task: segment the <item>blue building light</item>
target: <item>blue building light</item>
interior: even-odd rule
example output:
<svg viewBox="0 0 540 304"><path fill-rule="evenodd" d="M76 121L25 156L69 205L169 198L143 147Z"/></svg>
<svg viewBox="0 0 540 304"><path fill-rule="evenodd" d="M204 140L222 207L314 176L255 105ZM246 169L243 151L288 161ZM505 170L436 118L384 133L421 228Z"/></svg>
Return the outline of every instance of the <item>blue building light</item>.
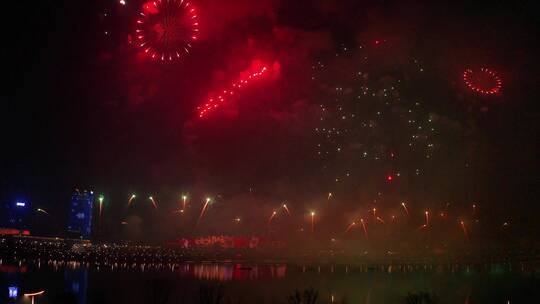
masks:
<svg viewBox="0 0 540 304"><path fill-rule="evenodd" d="M18 296L18 287L14 286L9 286L11 287L8 287L9 294L9 298L14 299L16 299Z"/></svg>
<svg viewBox="0 0 540 304"><path fill-rule="evenodd" d="M22 230L26 230L30 228L28 227L29 223L30 209L31 204L23 199L16 199L0 206L0 226L4 228L10 228Z"/></svg>
<svg viewBox="0 0 540 304"><path fill-rule="evenodd" d="M71 199L67 229L70 234L78 238L89 239L91 235L92 211L94 196L92 191L83 191L82 193L76 190Z"/></svg>

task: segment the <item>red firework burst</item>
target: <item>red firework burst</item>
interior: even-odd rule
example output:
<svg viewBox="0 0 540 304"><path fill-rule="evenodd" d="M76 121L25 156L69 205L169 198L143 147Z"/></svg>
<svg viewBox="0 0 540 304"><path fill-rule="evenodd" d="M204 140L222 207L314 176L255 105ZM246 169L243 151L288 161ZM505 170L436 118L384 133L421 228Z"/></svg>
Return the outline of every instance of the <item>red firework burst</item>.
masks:
<svg viewBox="0 0 540 304"><path fill-rule="evenodd" d="M480 94L485 95L492 95L497 94L501 91L502 87L502 81L498 75L493 71L487 68L482 68L477 71L474 71L470 69L465 70L463 74L463 79L466 85L473 91Z"/></svg>
<svg viewBox="0 0 540 304"><path fill-rule="evenodd" d="M263 67L254 72L253 72L246 76L241 78L235 82L232 83L228 89L222 90L220 94L214 97L210 97L204 105L197 107L198 113L200 118L202 118L210 112L214 110L222 105L227 102L227 100L237 93L241 89L246 86L254 80L258 79L267 74L268 70L267 66L263 66Z"/></svg>
<svg viewBox="0 0 540 304"><path fill-rule="evenodd" d="M139 13L141 17L137 19L136 38L136 45L142 49L149 57L156 60L169 61L177 60L181 58L183 54L189 54L192 42L197 40L199 31L196 9L186 0L156 0L147 2L143 6L143 11Z"/></svg>

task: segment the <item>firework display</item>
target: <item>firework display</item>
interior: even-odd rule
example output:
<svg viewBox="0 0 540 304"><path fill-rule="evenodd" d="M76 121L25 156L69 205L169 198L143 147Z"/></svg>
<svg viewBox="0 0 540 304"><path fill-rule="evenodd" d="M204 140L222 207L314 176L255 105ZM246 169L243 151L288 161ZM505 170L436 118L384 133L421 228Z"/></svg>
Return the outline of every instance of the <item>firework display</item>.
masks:
<svg viewBox="0 0 540 304"><path fill-rule="evenodd" d="M406 64L398 63L388 68L381 68L377 58L370 59L372 52L365 47L356 52L348 50L338 54L327 64L321 60L312 66L315 97L319 104L319 124L314 130L317 141L315 151L321 162L321 170L335 188L342 184L352 185L369 177L363 174L369 172L370 180L378 175L388 184L398 183L403 179L421 175L439 146L439 127L436 114L423 106L420 96L410 93L407 78L422 77L423 69L418 60L412 60Z"/></svg>
<svg viewBox="0 0 540 304"><path fill-rule="evenodd" d="M153 209L158 209L158 207L156 201L153 197L154 196L149 196L149 198L148 198L151 202L153 207L155 208Z"/></svg>
<svg viewBox="0 0 540 304"><path fill-rule="evenodd" d="M480 68L479 70L475 70L469 69L465 70L463 74L463 80L469 89L479 94L486 95L494 95L500 93L502 88L502 81L495 71L487 68Z"/></svg>
<svg viewBox="0 0 540 304"><path fill-rule="evenodd" d="M410 217L410 215L405 202L402 202L401 205L405 211L407 215L407 217Z"/></svg>
<svg viewBox="0 0 540 304"><path fill-rule="evenodd" d="M311 224L311 232L314 233L315 229L315 217L316 213L313 211L310 212Z"/></svg>
<svg viewBox="0 0 540 304"><path fill-rule="evenodd" d="M251 73L246 76L241 78L234 82L227 88L216 94L215 96L209 97L207 101L204 105L197 107L199 117L202 118L209 114L211 112L227 103L229 99L233 98L243 88L249 85L251 82L260 78L267 74L268 69L265 65L257 71Z"/></svg>
<svg viewBox="0 0 540 304"><path fill-rule="evenodd" d="M198 39L199 27L197 12L195 8L186 0L158 0L146 2L143 6L143 10L137 20L137 29L135 30L136 44L148 57L155 60L168 61L178 60L189 54L193 42Z"/></svg>
<svg viewBox="0 0 540 304"><path fill-rule="evenodd" d="M206 200L202 208L199 216L197 220L196 227L197 227L204 216L208 206L211 201L211 198L206 198Z"/></svg>
<svg viewBox="0 0 540 304"><path fill-rule="evenodd" d="M353 222L346 228L345 233L349 232L356 224L357 223Z"/></svg>
<svg viewBox="0 0 540 304"><path fill-rule="evenodd" d="M368 234L366 226L364 219L360 219L363 229L365 238L366 238L367 241L368 238Z"/></svg>
<svg viewBox="0 0 540 304"><path fill-rule="evenodd" d="M39 208L35 210L37 211L35 212L40 212L47 215L50 215L46 210Z"/></svg>
<svg viewBox="0 0 540 304"><path fill-rule="evenodd" d="M208 235L227 235L231 238L242 238L246 235L264 234L269 239L291 248L308 241L316 241L323 247L329 240L352 253L358 250L390 250L402 253L423 248L430 250L453 244L459 246L470 246L479 240L486 229L510 235L513 229L508 218L502 220L487 214L479 212L477 203L464 207L452 208L450 203L431 206L440 210L435 217L431 217L432 211L418 208L416 203L395 202L384 207L371 208L369 203L363 204L353 215L349 214L346 219L332 209L332 204L325 203L325 195L321 200L325 207L317 210L307 209L296 214L290 214L290 206L306 205L302 201L290 204L281 204L278 209L270 209L260 208L260 212L247 212L238 208L233 201L221 195L216 195L220 203L215 205L216 211L208 214L208 210L214 199L207 197L195 196L197 203L186 205L184 209L178 209L178 201L172 200L169 205L165 203L158 209L154 194L147 199L153 204L149 205L138 204L130 208L124 208L124 219L119 223L126 229L130 229L135 224L131 219L135 216L141 217L150 216L155 217L160 224L171 221L183 223L190 232L175 231L174 237L201 239L201 243L193 246L223 246L215 242L205 243L209 239ZM102 232L102 224L109 221L110 214L104 213L98 217L98 223ZM230 222L229 212L241 213L242 217L236 215ZM104 195L100 195L96 201L101 205L105 202ZM52 216L43 209L37 209L36 212ZM342 203L339 197L334 196L336 206ZM407 211L397 215L393 213L401 209ZM148 213L148 207L152 208L156 211ZM306 224L310 225L307 230L301 227ZM143 229L153 229L145 224ZM95 213L100 213L104 210L98 209ZM162 200L168 201L166 194ZM432 235L434 239L425 238ZM170 216L176 214L182 217ZM203 222L205 216L209 219ZM288 216L280 217L280 214ZM397 239L401 244L396 243ZM220 215L225 212L225 216Z"/></svg>
<svg viewBox="0 0 540 304"><path fill-rule="evenodd" d="M127 206L129 207L132 203L133 201L136 197L136 195L134 194L132 194L129 199L128 202Z"/></svg>
<svg viewBox="0 0 540 304"><path fill-rule="evenodd" d="M448 127L448 120L424 103L423 97L414 86L427 73L419 59L389 62L387 57L376 55L381 45L376 48L360 47L355 50L344 47L333 56L316 60L311 69L311 102L317 109L310 114L316 117L311 135L314 140L316 161L320 168L317 180L326 190L313 194L317 201L315 205L308 204L310 197L294 202L287 200L276 206L276 200L272 200L271 207L255 212L237 214L243 207L222 198L215 208L222 211L210 214L212 221L203 221L213 200L200 196L201 205L194 203L193 208L201 211L192 212L186 193L175 197L173 214L183 215L175 218L185 224L185 229L196 233L226 231L257 233L264 231L270 236L296 231L301 234L308 230L310 237L319 239L343 234L346 239L356 239L355 226L362 227L364 241L372 245L393 238L412 238L449 231L463 233L469 238L469 228L473 231L478 227L466 227L462 219L479 219L476 204L466 204L466 209L450 209L448 202L434 218L430 212L439 205L430 201L424 208L426 191L431 181L431 176L441 164L441 158L447 167L461 174L464 170L454 164L464 159L462 149L448 144L448 139L459 138L461 134ZM213 111L228 104L253 82L271 74L271 70L263 63L242 72L241 77L210 97L204 105L198 107L198 118L205 118ZM215 224L219 212L226 212L225 220L216 231ZM358 202L354 210L344 210L342 206L349 201ZM369 193L361 199L350 189L357 189ZM451 157L440 158L438 153L441 149ZM457 220L458 226L447 225L447 220ZM300 211L291 215L291 206ZM157 203L150 196L153 206L157 210ZM346 219L341 216L350 211ZM172 214L170 209L162 214ZM252 221L258 223L247 226ZM306 223L310 227L304 230Z"/></svg>
<svg viewBox="0 0 540 304"><path fill-rule="evenodd" d="M268 225L270 225L272 221L273 218L277 215L277 211L273 211L271 215L268 220Z"/></svg>
<svg viewBox="0 0 540 304"><path fill-rule="evenodd" d="M0 303L288 303L293 304L398 303L530 303L538 297L540 265L540 206L537 201L540 161L536 60L538 11L527 1L498 1L488 5L450 1L328 1L99 0L95 1L5 1L4 80L2 129L4 145L0 179Z"/></svg>
<svg viewBox="0 0 540 304"><path fill-rule="evenodd" d="M291 216L291 213L289 209L286 204L283 204L282 206L286 212L287 214L287 215Z"/></svg>
<svg viewBox="0 0 540 304"><path fill-rule="evenodd" d="M187 199L188 199L187 195L185 195L183 194L181 198L182 200L182 209L180 210L185 210L187 206Z"/></svg>
<svg viewBox="0 0 540 304"><path fill-rule="evenodd" d="M101 194L98 199L99 203L99 219L101 222L102 217L103 205L104 198Z"/></svg>

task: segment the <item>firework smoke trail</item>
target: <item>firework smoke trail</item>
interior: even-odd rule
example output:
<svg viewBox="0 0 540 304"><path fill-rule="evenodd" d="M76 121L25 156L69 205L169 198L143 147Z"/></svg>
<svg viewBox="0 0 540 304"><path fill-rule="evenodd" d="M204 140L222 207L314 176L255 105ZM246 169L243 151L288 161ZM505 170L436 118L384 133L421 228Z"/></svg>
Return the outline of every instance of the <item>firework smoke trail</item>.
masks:
<svg viewBox="0 0 540 304"><path fill-rule="evenodd" d="M466 228L465 223L464 221L460 221L460 224L461 226L466 239L468 240L469 239L468 232Z"/></svg>
<svg viewBox="0 0 540 304"><path fill-rule="evenodd" d="M347 233L357 224L354 222L352 222L347 228L345 231L345 233Z"/></svg>
<svg viewBox="0 0 540 304"><path fill-rule="evenodd" d="M101 224L102 215L103 203L104 198L103 195L100 195L98 199L99 201L99 220Z"/></svg>
<svg viewBox="0 0 540 304"><path fill-rule="evenodd" d="M156 202L152 196L150 196L149 199L151 201L154 208L155 209L157 210L158 206L157 208L157 204Z"/></svg>
<svg viewBox="0 0 540 304"><path fill-rule="evenodd" d="M288 208L286 204L283 204L282 206L289 216L291 216L290 210Z"/></svg>
<svg viewBox="0 0 540 304"><path fill-rule="evenodd" d="M133 201L136 197L136 195L134 194L132 194L128 201L128 206L127 204L128 208L132 203Z"/></svg>
<svg viewBox="0 0 540 304"><path fill-rule="evenodd" d="M39 208L35 211L43 213L47 215L50 215L46 210Z"/></svg>
<svg viewBox="0 0 540 304"><path fill-rule="evenodd" d="M204 204L199 217L196 223L196 228L199 224L199 223L203 217L207 208L207 207L211 200L210 198L207 198L205 204Z"/></svg>
<svg viewBox="0 0 540 304"><path fill-rule="evenodd" d="M311 214L311 231L313 234L314 230L314 222L315 212L313 211L309 214Z"/></svg>
<svg viewBox="0 0 540 304"><path fill-rule="evenodd" d="M187 197L186 195L182 195L182 210L185 210L186 208Z"/></svg>
<svg viewBox="0 0 540 304"><path fill-rule="evenodd" d="M411 218L410 217L410 215L407 207L405 202L402 202L401 205L404 209L407 215L407 217Z"/></svg>
<svg viewBox="0 0 540 304"><path fill-rule="evenodd" d="M274 210L268 220L268 225L270 225L273 218L276 216L277 212L277 211Z"/></svg>
<svg viewBox="0 0 540 304"><path fill-rule="evenodd" d="M362 219L361 218L361 222L363 229L366 240L368 239L368 234L367 229L365 223L366 222Z"/></svg>

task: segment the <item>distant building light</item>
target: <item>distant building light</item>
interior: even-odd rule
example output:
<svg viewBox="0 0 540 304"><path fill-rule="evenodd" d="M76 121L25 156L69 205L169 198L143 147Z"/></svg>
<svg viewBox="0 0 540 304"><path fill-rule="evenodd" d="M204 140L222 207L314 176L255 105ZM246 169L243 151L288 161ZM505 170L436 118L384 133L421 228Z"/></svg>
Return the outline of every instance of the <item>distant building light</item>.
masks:
<svg viewBox="0 0 540 304"><path fill-rule="evenodd" d="M14 299L16 299L18 296L18 287L14 286L9 286L11 287L8 287L9 294L9 298Z"/></svg>
<svg viewBox="0 0 540 304"><path fill-rule="evenodd" d="M16 202L16 206L19 207L25 207L26 205L26 203L22 202Z"/></svg>
<svg viewBox="0 0 540 304"><path fill-rule="evenodd" d="M72 282L72 291L77 294L80 292L80 284L77 282Z"/></svg>

